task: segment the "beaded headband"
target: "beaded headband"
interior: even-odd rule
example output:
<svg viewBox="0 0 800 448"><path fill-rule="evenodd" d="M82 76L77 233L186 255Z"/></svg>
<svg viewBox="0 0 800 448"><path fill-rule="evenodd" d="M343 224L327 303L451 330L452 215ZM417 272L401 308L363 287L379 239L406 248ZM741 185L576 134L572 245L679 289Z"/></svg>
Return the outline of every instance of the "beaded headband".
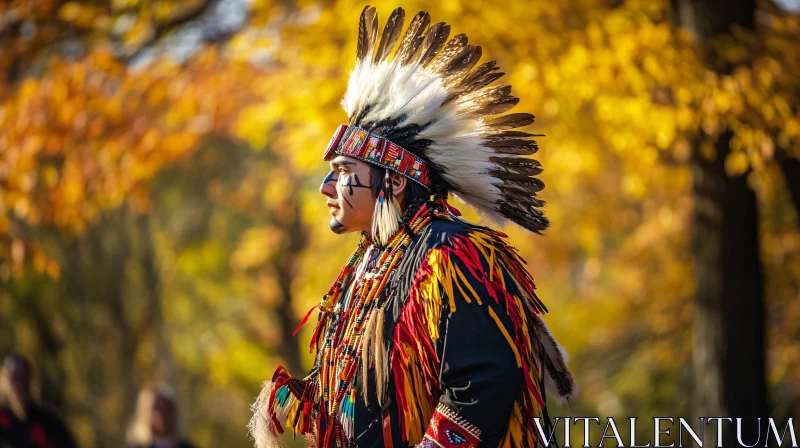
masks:
<svg viewBox="0 0 800 448"><path fill-rule="evenodd" d="M333 153L352 157L397 172L427 188L431 187L428 175L428 167L425 161L394 143L357 126L340 125L332 137L323 156L323 160L328 160Z"/></svg>

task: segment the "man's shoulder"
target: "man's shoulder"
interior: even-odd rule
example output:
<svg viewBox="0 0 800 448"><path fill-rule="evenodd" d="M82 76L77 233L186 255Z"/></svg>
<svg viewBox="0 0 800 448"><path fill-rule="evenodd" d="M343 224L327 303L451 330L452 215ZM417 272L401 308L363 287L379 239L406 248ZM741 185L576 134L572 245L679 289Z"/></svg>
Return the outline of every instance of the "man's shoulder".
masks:
<svg viewBox="0 0 800 448"><path fill-rule="evenodd" d="M423 235L423 244L428 250L435 249L463 249L464 243L471 245L475 243L489 244L498 249L505 249L507 245L505 234L492 228L471 223L454 216L434 216Z"/></svg>
<svg viewBox="0 0 800 448"><path fill-rule="evenodd" d="M36 405L29 408L28 413L30 419L48 423L61 423L61 419L57 413L48 406L44 405Z"/></svg>
<svg viewBox="0 0 800 448"><path fill-rule="evenodd" d="M425 238L429 248L436 248L440 246L451 246L457 243L459 239L467 238L477 233L492 235L496 233L490 228L471 223L454 216L440 215L433 215L430 223L424 233Z"/></svg>
<svg viewBox="0 0 800 448"><path fill-rule="evenodd" d="M446 241L446 238L458 235L465 235L469 233L470 229L473 225L468 222L456 217L440 215L433 215L429 226L431 235Z"/></svg>

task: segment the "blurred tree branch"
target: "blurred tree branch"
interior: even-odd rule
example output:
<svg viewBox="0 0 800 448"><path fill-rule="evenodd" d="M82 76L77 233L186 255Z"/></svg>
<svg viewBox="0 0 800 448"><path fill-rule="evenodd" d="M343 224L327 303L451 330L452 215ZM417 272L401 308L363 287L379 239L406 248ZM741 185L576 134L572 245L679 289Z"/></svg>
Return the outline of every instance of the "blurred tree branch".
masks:
<svg viewBox="0 0 800 448"><path fill-rule="evenodd" d="M187 8L173 15L173 17L163 21L154 21L152 25L152 31L148 39L133 50L124 56L124 61L129 62L141 54L141 52L150 47L171 31L200 17L207 12L214 0L201 0L195 5Z"/></svg>
<svg viewBox="0 0 800 448"><path fill-rule="evenodd" d="M776 159L784 176L786 184L789 190L797 214L800 218L800 160L787 154L784 150L780 150L776 152Z"/></svg>

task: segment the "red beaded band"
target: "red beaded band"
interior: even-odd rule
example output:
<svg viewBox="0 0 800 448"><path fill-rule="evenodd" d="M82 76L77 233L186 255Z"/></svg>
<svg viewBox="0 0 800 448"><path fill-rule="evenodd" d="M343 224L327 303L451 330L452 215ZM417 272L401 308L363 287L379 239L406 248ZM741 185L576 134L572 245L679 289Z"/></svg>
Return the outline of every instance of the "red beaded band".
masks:
<svg viewBox="0 0 800 448"><path fill-rule="evenodd" d="M428 167L425 161L394 143L357 126L340 125L332 137L322 159L328 160L333 153L339 154L351 157L395 171L424 186L429 187ZM340 145L343 139L344 143Z"/></svg>
<svg viewBox="0 0 800 448"><path fill-rule="evenodd" d="M472 448L477 446L480 442L480 430L468 422L460 416L452 409L440 403L435 410L427 429L420 447L427 448Z"/></svg>

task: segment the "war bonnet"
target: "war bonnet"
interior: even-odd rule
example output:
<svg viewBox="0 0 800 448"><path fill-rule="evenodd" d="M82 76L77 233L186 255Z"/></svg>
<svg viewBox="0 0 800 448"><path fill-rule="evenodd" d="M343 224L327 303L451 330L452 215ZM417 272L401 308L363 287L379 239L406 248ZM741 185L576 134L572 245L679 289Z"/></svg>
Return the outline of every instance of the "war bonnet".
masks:
<svg viewBox="0 0 800 448"><path fill-rule="evenodd" d="M465 33L449 38L450 26L442 22L432 25L428 12L418 12L400 39L406 13L400 7L391 13L378 41L378 18L375 8L366 6L360 17L356 64L352 70L342 103L350 122L337 128L323 157L327 160L334 154L346 155L395 171L424 186L433 194L452 194L498 224L511 221L530 231L541 234L550 224L541 209L546 203L535 195L544 188L543 182L535 177L544 170L538 161L528 157L539 150L533 138L541 135L514 130L534 122L534 116L527 113L507 113L520 101L512 95L510 85L492 83L504 75L493 61L477 64L483 53L480 46L469 45ZM376 220L380 214L376 207Z"/></svg>

